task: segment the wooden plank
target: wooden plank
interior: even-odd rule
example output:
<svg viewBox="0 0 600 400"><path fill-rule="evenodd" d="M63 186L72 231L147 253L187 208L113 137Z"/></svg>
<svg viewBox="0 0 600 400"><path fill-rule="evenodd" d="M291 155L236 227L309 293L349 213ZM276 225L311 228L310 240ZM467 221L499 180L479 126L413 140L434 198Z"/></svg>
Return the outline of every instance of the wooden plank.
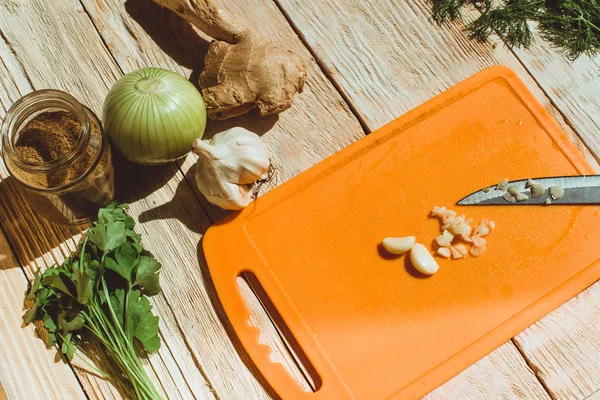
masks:
<svg viewBox="0 0 600 400"><path fill-rule="evenodd" d="M234 3L226 2L220 3L226 11L233 13L238 20L254 27L259 21L270 20L261 33L272 38L285 47L293 50L303 58L308 68L308 80L303 94L297 96L291 109L276 117L262 118L252 115L221 122L209 121L205 137L210 137L221 130L240 125L259 133L270 147L274 165L278 172L275 184L281 183L363 136L363 132L358 122L351 114L345 103L323 74L274 4L268 0L258 2L246 0ZM131 0L125 4L116 0L82 0L84 6L122 70L128 72L147 65L152 65L173 70L185 76L197 76L197 71L208 45L208 38L193 28L175 14L148 1ZM258 326L261 332L260 338L272 348L273 359L283 364L303 387L308 390L307 383L271 323L268 317L251 291L242 291L252 314L252 322ZM190 155L180 165L192 187L196 191L193 165L198 157ZM206 202L201 194L195 191L213 223L226 213ZM276 186L268 185L263 191Z"/></svg>
<svg viewBox="0 0 600 400"><path fill-rule="evenodd" d="M529 49L515 49L514 53L544 91L546 95L562 113L566 120L580 136L583 141L596 156L600 159L600 136L597 132L600 125L600 104L597 99L600 88L600 77L598 73L600 69L600 55L593 58L582 56L573 62L569 61L550 45L540 39L535 42Z"/></svg>
<svg viewBox="0 0 600 400"><path fill-rule="evenodd" d="M23 296L28 287L28 282L25 276L9 246L4 234L0 228L0 289L0 303L2 307L2 323L0 323L0 336L2 340L0 347L0 399L20 399L24 398L37 399L83 399L85 395L75 375L69 366L61 360L55 358L56 352L47 349L43 342L36 338L34 325L23 327L22 315L24 307Z"/></svg>
<svg viewBox="0 0 600 400"><path fill-rule="evenodd" d="M526 358L529 364L534 366L537 377L544 385L554 399L584 399L600 389L600 283L596 283L555 311L531 326L514 338L515 343Z"/></svg>
<svg viewBox="0 0 600 400"><path fill-rule="evenodd" d="M506 65L515 71L586 156L591 164L598 170L597 162L559 111L513 54L501 45L469 41L459 24L447 24L439 28L429 22L430 6L426 0L408 2L364 0L340 0L333 2L322 0L304 1L276 0L295 26L296 30L343 92L370 130L374 130L446 89L484 68L496 64ZM499 380L497 384L486 383L486 387L509 387L519 391L528 389L521 381L521 370L507 358L502 364L505 373L499 374L497 363L482 361L454 379L464 381L472 381L476 388L483 390L484 385L478 384L478 376L487 376ZM436 390L437 395L452 397L454 380ZM501 392L495 393L486 392L485 398L502 396ZM476 14L467 15L467 20L472 19ZM498 354L497 358L502 359L506 354Z"/></svg>
<svg viewBox="0 0 600 400"><path fill-rule="evenodd" d="M110 84L121 74L80 4L75 1L62 0L51 5L46 2L26 0L0 4L0 61L1 103L4 110L22 95L32 90L49 87L67 90L98 113ZM6 177L6 170L2 170L0 219L29 278L36 268L49 266L62 260L75 246L78 229L57 226L40 219L26 203L17 188L14 179ZM164 344L158 354L150 358L149 372L158 387L162 387L170 398L215 398L211 388L195 355L189 350L179 322L175 320L171 306L162 296L152 301L162 318L160 329ZM226 341L226 335L220 331L218 320L206 295L203 303L195 304L193 315L199 326L206 325L205 352L213 352L213 345L219 335ZM120 394L110 383L76 369L88 395L93 398L122 398ZM182 244L170 228L173 224L157 222L156 232L166 233L172 242L165 248L179 250L183 245L193 249L188 259L178 260L181 263L199 266L195 248L200 236L195 236ZM171 198L182 177L179 173L165 190ZM164 261L160 249L147 237L146 244ZM189 210L197 213L200 221L206 220L200 206L194 207L195 200ZM165 262L165 270L179 274L178 266ZM242 397L255 390L238 390L234 387L231 392ZM188 292L203 287L197 285L172 289ZM235 359L224 351L223 363L236 363ZM159 175L163 183L149 182L147 188L163 186L165 177ZM148 206L134 206L136 218ZM177 173L176 166L168 166L169 179ZM237 368L244 368L238 358ZM169 289L167 278L164 285ZM156 374L161 374L159 383Z"/></svg>
<svg viewBox="0 0 600 400"><path fill-rule="evenodd" d="M555 399L582 399L600 390L600 354L598 321L600 321L600 285L596 283L576 297L545 318L533 325L515 338L515 342L530 364L535 366L537 376ZM600 159L600 136L597 132L600 125L600 104L597 100L597 94L600 89L600 57L590 58L583 56L573 62L569 62L547 43L538 39L528 50L518 49L514 51L519 59L551 100L562 112L566 120L575 130L597 158Z"/></svg>
<svg viewBox="0 0 600 400"><path fill-rule="evenodd" d="M426 0L406 2L369 0L339 0L332 2L325 0L305 1L275 0L293 22L298 33L313 50L316 56L343 92L370 130L374 130L477 72L492 65L501 64L513 69L593 164L597 167L597 163L570 126L513 54L501 45L489 42L484 44L469 40L460 24L446 24L440 28L430 21L430 3ZM467 22L475 17L475 12L466 15Z"/></svg>
<svg viewBox="0 0 600 400"><path fill-rule="evenodd" d="M551 399L547 393L537 380L533 372L526 364L523 358L512 343L507 342L475 364L471 366L441 387L435 390L422 399L427 400L462 399ZM517 373L521 381L520 385L513 385Z"/></svg>

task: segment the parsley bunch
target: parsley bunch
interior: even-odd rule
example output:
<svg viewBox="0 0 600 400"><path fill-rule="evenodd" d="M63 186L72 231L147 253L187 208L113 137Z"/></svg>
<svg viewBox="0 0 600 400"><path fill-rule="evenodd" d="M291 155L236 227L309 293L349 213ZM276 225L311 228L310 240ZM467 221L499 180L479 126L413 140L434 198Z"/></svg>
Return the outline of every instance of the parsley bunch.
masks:
<svg viewBox="0 0 600 400"><path fill-rule="evenodd" d="M598 0L503 0L496 2L489 0L432 0L432 18L439 23L460 18L462 8L466 6L475 6L482 14L466 27L473 39L484 41L488 39L491 34L496 33L511 47L527 47L532 43L534 36L530 22L536 22L541 37L547 40L556 47L571 60L582 54L593 56L600 53L600 4Z"/></svg>
<svg viewBox="0 0 600 400"><path fill-rule="evenodd" d="M160 293L159 274L161 264L141 244L141 236L134 232L135 220L126 213L127 205L114 202L99 211L98 219L79 242L77 254L67 259L59 266L49 268L42 273L38 270L31 288L25 298L35 303L24 315L25 324L40 320L47 332L46 341L49 346L58 344L60 352L70 359L86 340L85 335L91 334L101 343L118 368L119 374L111 376L116 379L124 379L133 389L134 395L139 399L160 399L161 396L147 376L136 350L136 345L148 353L156 352L160 346L158 331L159 317L152 314L152 307L146 295L154 295Z"/></svg>

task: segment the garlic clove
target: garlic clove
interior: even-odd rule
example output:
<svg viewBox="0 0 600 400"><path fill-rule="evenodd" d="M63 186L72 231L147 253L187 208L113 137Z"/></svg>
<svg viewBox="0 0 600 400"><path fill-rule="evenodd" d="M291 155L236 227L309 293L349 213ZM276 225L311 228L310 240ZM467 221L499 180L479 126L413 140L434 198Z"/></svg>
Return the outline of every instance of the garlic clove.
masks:
<svg viewBox="0 0 600 400"><path fill-rule="evenodd" d="M382 242L383 247L391 254L403 254L407 252L411 249L415 242L416 238L413 236L409 236L405 237L392 237L384 238Z"/></svg>
<svg viewBox="0 0 600 400"><path fill-rule="evenodd" d="M419 243L415 243L412 248L410 254L410 258L413 265L418 271L422 273L427 275L431 275L435 274L439 270L439 266L434 258L427 248L423 245Z"/></svg>

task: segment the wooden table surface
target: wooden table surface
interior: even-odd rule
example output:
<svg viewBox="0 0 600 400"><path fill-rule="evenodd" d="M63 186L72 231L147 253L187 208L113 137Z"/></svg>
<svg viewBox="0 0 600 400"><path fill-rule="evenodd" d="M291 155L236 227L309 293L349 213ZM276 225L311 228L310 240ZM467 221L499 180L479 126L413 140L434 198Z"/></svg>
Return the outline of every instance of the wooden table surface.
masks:
<svg viewBox="0 0 600 400"><path fill-rule="evenodd" d="M528 50L509 50L499 42L478 43L468 40L461 23L436 26L428 21L430 9L427 0L219 0L220 5L262 34L299 54L309 67L305 91L295 99L293 107L275 118L242 117L222 122L209 121L207 136L237 124L262 134L272 152L281 183L487 66L499 64L512 68L597 168L600 157L600 61L582 57L572 64L540 40ZM255 371L229 329L209 279L200 243L203 232L226 213L207 203L193 185L193 154L183 162L150 169L127 165L116 170L119 200L129 202L144 243L163 262L162 282L164 293L151 299L160 318L161 350L145 363L150 375L167 399L267 399L275 396ZM178 17L147 0L1 0L0 5L0 118L15 100L35 89L54 88L68 91L99 115L108 88L124 73L149 65L175 70L187 77L196 76L209 40ZM38 217L21 196L4 167L0 167L0 399L41 399L122 398L120 392L110 383L88 372L79 363L64 364L34 336L33 326L22 328L23 294L36 269L54 265L74 249L82 228L55 226ZM583 399L600 389L600 286L598 282L425 397L429 399ZM252 322L262 328L261 340L274 348L273 357L288 365L305 388L309 387L250 289L242 286L253 312Z"/></svg>

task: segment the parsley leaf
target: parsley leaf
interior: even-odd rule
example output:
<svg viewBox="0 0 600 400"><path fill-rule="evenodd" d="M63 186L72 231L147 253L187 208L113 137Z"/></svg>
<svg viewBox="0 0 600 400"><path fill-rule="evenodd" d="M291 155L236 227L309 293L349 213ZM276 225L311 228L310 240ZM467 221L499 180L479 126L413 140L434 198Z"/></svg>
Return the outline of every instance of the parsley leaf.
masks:
<svg viewBox="0 0 600 400"><path fill-rule="evenodd" d="M160 339L158 335L158 329L159 317L152 315L152 307L148 299L140 294L139 290L133 290L127 293L127 310L125 310L126 294L124 289L118 289L110 297L111 304L117 315L127 315L126 334L130 340L137 339L144 348L150 353L156 352L160 346Z"/></svg>
<svg viewBox="0 0 600 400"><path fill-rule="evenodd" d="M118 247L114 253L114 258L110 257L105 258L106 267L111 270L115 271L129 283L131 283L133 271L139 262L139 252L131 243L125 242Z"/></svg>
<svg viewBox="0 0 600 400"><path fill-rule="evenodd" d="M126 242L127 238L125 224L123 221L117 221L113 222L109 222L106 224L98 224L87 231L86 235L98 248L106 253L115 249L122 244Z"/></svg>
<svg viewBox="0 0 600 400"><path fill-rule="evenodd" d="M160 293L162 289L161 290L159 279L159 272L161 265L157 260L149 256L141 256L136 272L135 277L134 286L138 287L145 293L152 295Z"/></svg>

